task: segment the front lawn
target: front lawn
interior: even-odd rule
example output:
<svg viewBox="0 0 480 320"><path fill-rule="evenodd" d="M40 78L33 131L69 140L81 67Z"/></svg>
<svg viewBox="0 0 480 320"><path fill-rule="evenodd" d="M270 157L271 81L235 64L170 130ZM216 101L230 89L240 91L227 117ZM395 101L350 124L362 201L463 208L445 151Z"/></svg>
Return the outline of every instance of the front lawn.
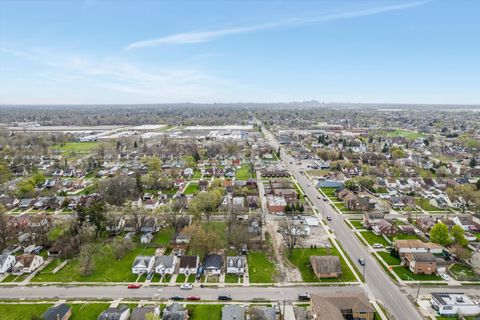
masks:
<svg viewBox="0 0 480 320"><path fill-rule="evenodd" d="M424 281L437 280L441 280L443 279L439 276L434 274L432 275L427 275L415 274L408 269L408 268L401 266L396 266L398 267L393 267L393 271L400 277L400 279L408 281Z"/></svg>
<svg viewBox="0 0 480 320"><path fill-rule="evenodd" d="M350 223L357 229L362 229L364 228L363 223L361 220L349 220Z"/></svg>
<svg viewBox="0 0 480 320"><path fill-rule="evenodd" d="M177 275L176 279L176 283L184 283L186 278L185 274L180 274L178 275Z"/></svg>
<svg viewBox="0 0 480 320"><path fill-rule="evenodd" d="M33 282L125 282L136 281L137 275L132 274L131 269L132 264L136 256L143 255L153 255L156 248L150 248L139 246L125 255L122 259L118 260L115 257L110 246L105 244L101 249L100 253L95 258L95 270L93 274L89 276L82 276L79 271L79 259L75 258L71 260L59 271L55 274L51 273L41 273L32 279Z"/></svg>
<svg viewBox="0 0 480 320"><path fill-rule="evenodd" d="M333 247L329 249L325 248L318 248L314 249L308 248L295 248L291 257L287 253L287 257L291 263L295 265L299 270L302 276L303 282L352 282L357 281L352 271L348 266L336 248ZM311 256L323 256L326 255L330 255L339 256L341 264L343 274L337 278L326 278L318 279L315 275L311 266L309 258Z"/></svg>
<svg viewBox="0 0 480 320"><path fill-rule="evenodd" d="M54 304L0 304L0 314L2 320L22 320L31 319L35 317L41 317L44 312L51 306Z"/></svg>
<svg viewBox="0 0 480 320"><path fill-rule="evenodd" d="M378 252L378 253L387 264L391 266L400 265L400 259L393 256L390 253L386 252Z"/></svg>
<svg viewBox="0 0 480 320"><path fill-rule="evenodd" d="M250 282L255 283L271 283L274 281L274 277L277 271L275 266L272 262L270 258L263 252L249 252L247 256L248 267L249 271L249 278Z"/></svg>
<svg viewBox="0 0 480 320"><path fill-rule="evenodd" d="M67 303L72 307L72 315L70 320L96 320L100 314L102 312L108 308L111 305L107 303L98 303L76 304L71 304Z"/></svg>
<svg viewBox="0 0 480 320"><path fill-rule="evenodd" d="M190 314L189 320L206 320L204 319L213 320L222 320L222 305L210 304L188 304L187 307L189 311L189 316Z"/></svg>
<svg viewBox="0 0 480 320"><path fill-rule="evenodd" d="M334 197L335 195L335 190L339 189L335 187L323 187L319 189L328 197Z"/></svg>
<svg viewBox="0 0 480 320"><path fill-rule="evenodd" d="M231 274L226 274L225 277L225 282L228 283L238 283L238 281L239 277L237 275Z"/></svg>
<svg viewBox="0 0 480 320"><path fill-rule="evenodd" d="M384 246L389 246L390 244L382 237L384 236L377 235L371 231L362 231L361 234L366 241L371 245L378 244L376 243L381 244Z"/></svg>

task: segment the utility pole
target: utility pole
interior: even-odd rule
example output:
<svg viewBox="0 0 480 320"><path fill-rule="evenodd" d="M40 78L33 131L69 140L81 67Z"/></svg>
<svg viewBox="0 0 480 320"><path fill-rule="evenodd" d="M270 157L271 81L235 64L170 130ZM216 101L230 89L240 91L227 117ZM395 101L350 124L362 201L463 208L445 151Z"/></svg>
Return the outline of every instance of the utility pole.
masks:
<svg viewBox="0 0 480 320"><path fill-rule="evenodd" d="M416 300L418 300L418 298L421 286L421 281L419 281L418 286L418 287L416 295Z"/></svg>
<svg viewBox="0 0 480 320"><path fill-rule="evenodd" d="M365 282L365 275L366 263L366 259L364 259L363 270L363 276Z"/></svg>

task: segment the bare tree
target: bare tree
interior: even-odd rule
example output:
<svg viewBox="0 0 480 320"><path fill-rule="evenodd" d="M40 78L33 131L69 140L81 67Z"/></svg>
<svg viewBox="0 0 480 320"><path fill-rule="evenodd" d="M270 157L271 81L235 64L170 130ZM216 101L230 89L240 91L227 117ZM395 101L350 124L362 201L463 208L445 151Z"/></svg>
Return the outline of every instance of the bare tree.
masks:
<svg viewBox="0 0 480 320"><path fill-rule="evenodd" d="M93 243L88 243L84 245L83 245L80 252L80 271L81 275L86 276L92 275L95 269L95 257L98 252L99 252L99 248L97 244Z"/></svg>
<svg viewBox="0 0 480 320"><path fill-rule="evenodd" d="M13 234L13 230L11 225L10 225L8 221L8 217L4 212L0 212L0 250L4 249L7 245L8 241Z"/></svg>
<svg viewBox="0 0 480 320"><path fill-rule="evenodd" d="M284 240L288 250L290 257L293 253L293 249L296 247L295 246L300 244L303 227L301 224L297 224L287 219L282 223L281 224L279 229L281 235Z"/></svg>

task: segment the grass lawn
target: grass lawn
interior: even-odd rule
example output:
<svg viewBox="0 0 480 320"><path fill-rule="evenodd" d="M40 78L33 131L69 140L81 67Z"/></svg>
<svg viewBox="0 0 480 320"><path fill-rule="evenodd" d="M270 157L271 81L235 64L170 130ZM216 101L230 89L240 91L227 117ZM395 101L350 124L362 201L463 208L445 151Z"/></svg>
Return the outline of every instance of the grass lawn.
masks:
<svg viewBox="0 0 480 320"><path fill-rule="evenodd" d="M135 281L138 276L131 273L131 266L136 256L141 255L153 255L155 248L148 248L141 246L139 246L125 255L122 259L118 260L115 257L109 245L106 245L101 248L101 254L98 254L94 260L95 262L95 270L93 274L89 276L82 276L79 271L79 259L77 258L70 260L65 267L55 274L49 273L41 273L32 279L33 282L115 282L126 282Z"/></svg>
<svg viewBox="0 0 480 320"><path fill-rule="evenodd" d="M226 243L226 237L227 223L225 222L221 222L215 221L213 222L202 222L202 227L208 232L212 232L217 233L220 238L225 245Z"/></svg>
<svg viewBox="0 0 480 320"><path fill-rule="evenodd" d="M194 175L193 173L192 179L200 179L202 176L202 174L200 170L194 170Z"/></svg>
<svg viewBox="0 0 480 320"><path fill-rule="evenodd" d="M52 146L53 149L61 151L63 155L68 154L87 154L89 153L98 146L98 142L68 142L63 145L56 145Z"/></svg>
<svg viewBox="0 0 480 320"><path fill-rule="evenodd" d="M186 278L185 274L179 274L178 276L177 274L176 283L184 283Z"/></svg>
<svg viewBox="0 0 480 320"><path fill-rule="evenodd" d="M388 137L404 137L408 139L412 139L415 140L415 139L424 137L425 136L421 133L413 131L401 129L394 129L396 130L386 132L383 134Z"/></svg>
<svg viewBox="0 0 480 320"><path fill-rule="evenodd" d="M216 305L212 304L208 305L204 304L205 305L199 304L188 304L187 307L189 311L189 316L190 314L189 320L206 320L204 319L213 320L222 320L222 305Z"/></svg>
<svg viewBox="0 0 480 320"><path fill-rule="evenodd" d="M187 195L194 194L198 193L200 188L199 187L198 183L191 183L193 182L189 183L187 187L185 188L184 193L185 194Z"/></svg>
<svg viewBox="0 0 480 320"><path fill-rule="evenodd" d="M342 282L357 281L352 271L341 256L336 248L333 247L329 249L323 248L312 249L308 248L295 248L291 257L289 257L287 252L287 257L291 263L295 265L300 271L304 282ZM315 275L311 266L310 262L309 257L313 255L316 256L320 256L327 255L327 251L328 249L331 255L339 256L341 264L343 274L337 278L328 278L318 279Z"/></svg>
<svg viewBox="0 0 480 320"><path fill-rule="evenodd" d="M249 278L250 282L255 283L272 283L275 275L277 271L275 266L267 255L263 252L249 252L247 256L248 265L249 271Z"/></svg>
<svg viewBox="0 0 480 320"><path fill-rule="evenodd" d="M385 246L389 246L390 245L382 236L374 234L372 231L362 231L361 234L367 242L371 245L373 245L377 243Z"/></svg>
<svg viewBox="0 0 480 320"><path fill-rule="evenodd" d="M254 178L253 173L249 171L251 169L250 165L242 165L241 168L236 170L235 174L235 178L239 180L247 180L251 178Z"/></svg>
<svg viewBox="0 0 480 320"><path fill-rule="evenodd" d="M334 197L335 195L335 190L338 188L332 187L324 187L320 188L321 190L326 196L330 197Z"/></svg>
<svg viewBox="0 0 480 320"><path fill-rule="evenodd" d="M41 317L44 312L51 306L54 304L0 304L0 316L2 320L23 320L30 319L35 316Z"/></svg>
<svg viewBox="0 0 480 320"><path fill-rule="evenodd" d="M398 267L393 267L393 271L403 280L412 281L421 281L438 280L442 280L442 278L441 277L434 274L432 275L419 275L415 274L408 269L408 268L401 266L396 266Z"/></svg>
<svg viewBox="0 0 480 320"><path fill-rule="evenodd" d="M399 233L394 236L393 235L393 240L412 240L419 239L417 235L413 234L412 234Z"/></svg>
<svg viewBox="0 0 480 320"><path fill-rule="evenodd" d="M364 228L363 224L361 220L349 220L349 221L354 227L358 229L362 229Z"/></svg>
<svg viewBox="0 0 480 320"><path fill-rule="evenodd" d="M463 281L470 281L479 280L480 278L471 268L465 265L457 263L455 263L449 268L449 272L456 280Z"/></svg>
<svg viewBox="0 0 480 320"><path fill-rule="evenodd" d="M226 274L225 278L225 282L228 283L238 283L238 281L239 277L237 275L231 274Z"/></svg>
<svg viewBox="0 0 480 320"><path fill-rule="evenodd" d="M322 176L327 175L329 174L329 170L321 169L315 169L313 170L307 170L306 173L312 176Z"/></svg>
<svg viewBox="0 0 480 320"><path fill-rule="evenodd" d="M386 252L378 252L378 253L387 264L391 266L398 265L400 265L400 259L393 256L390 253Z"/></svg>
<svg viewBox="0 0 480 320"><path fill-rule="evenodd" d="M428 199L422 198L416 198L415 201L416 204L424 210L427 211L439 211L442 210L430 204Z"/></svg>
<svg viewBox="0 0 480 320"><path fill-rule="evenodd" d="M172 228L164 228L155 234L152 240L152 243L155 244L168 244L168 243L172 238L174 234L174 232Z"/></svg>
<svg viewBox="0 0 480 320"><path fill-rule="evenodd" d="M341 202L343 203L335 203L334 206L335 206L343 213L362 213L359 211L355 211L351 210L346 207L345 203Z"/></svg>
<svg viewBox="0 0 480 320"><path fill-rule="evenodd" d="M100 314L111 305L107 303L88 303L86 304L69 304L72 308L72 316L69 320L96 320Z"/></svg>

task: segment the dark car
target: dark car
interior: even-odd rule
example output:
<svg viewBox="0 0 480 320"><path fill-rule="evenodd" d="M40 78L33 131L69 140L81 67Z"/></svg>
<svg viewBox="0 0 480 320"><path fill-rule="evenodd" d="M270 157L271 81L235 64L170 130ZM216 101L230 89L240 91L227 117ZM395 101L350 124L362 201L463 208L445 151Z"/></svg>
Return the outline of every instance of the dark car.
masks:
<svg viewBox="0 0 480 320"><path fill-rule="evenodd" d="M327 216L327 220L330 221L332 221L332 217L331 216Z"/></svg>
<svg viewBox="0 0 480 320"><path fill-rule="evenodd" d="M310 301L310 294L308 293L303 293L298 295L298 300L303 301Z"/></svg>
<svg viewBox="0 0 480 320"><path fill-rule="evenodd" d="M184 297L179 295L178 295L171 297L171 300L177 301L181 301L184 300Z"/></svg>
<svg viewBox="0 0 480 320"><path fill-rule="evenodd" d="M231 296L229 295L219 295L218 298L219 301L228 301L232 300Z"/></svg>
<svg viewBox="0 0 480 320"><path fill-rule="evenodd" d="M360 265L365 266L365 259L359 258L358 261Z"/></svg>

